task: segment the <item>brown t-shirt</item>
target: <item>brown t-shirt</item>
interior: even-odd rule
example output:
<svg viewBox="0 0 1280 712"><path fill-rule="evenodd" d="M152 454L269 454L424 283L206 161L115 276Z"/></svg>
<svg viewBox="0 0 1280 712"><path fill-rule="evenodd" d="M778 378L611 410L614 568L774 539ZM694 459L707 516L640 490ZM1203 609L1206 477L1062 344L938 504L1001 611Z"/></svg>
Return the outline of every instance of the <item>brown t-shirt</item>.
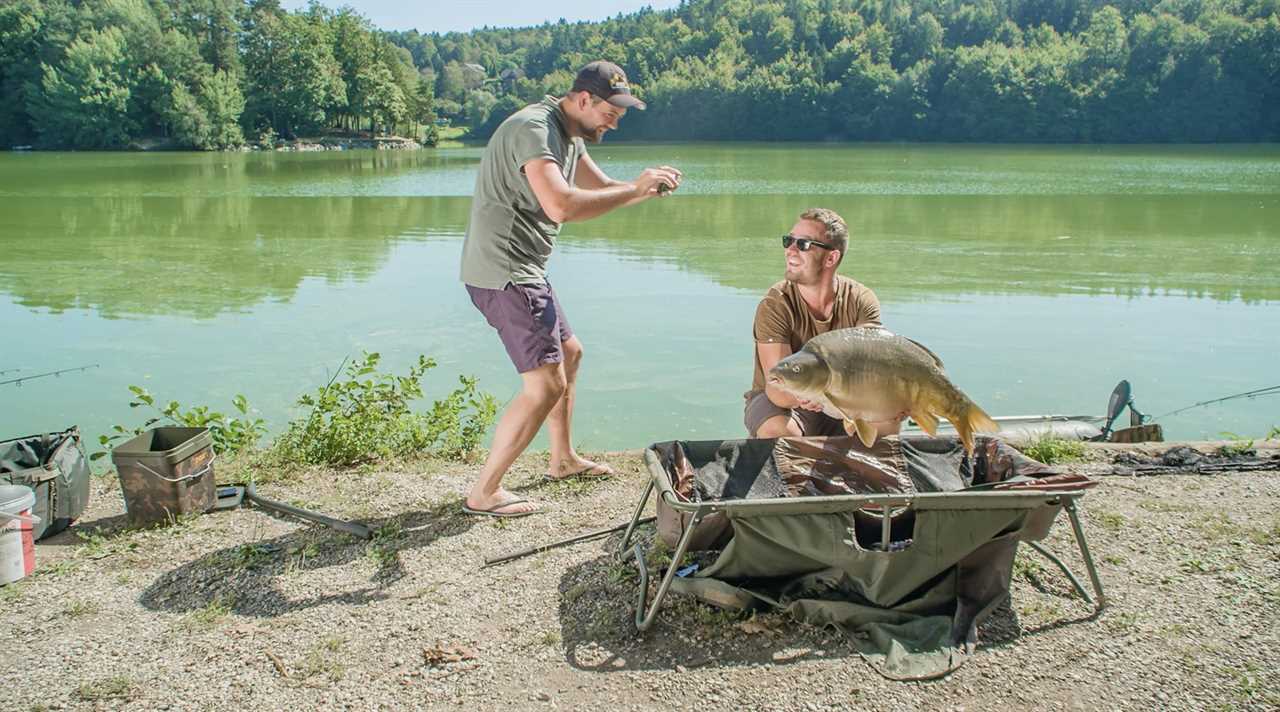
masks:
<svg viewBox="0 0 1280 712"><path fill-rule="evenodd" d="M881 326L880 304L872 290L852 279L837 274L834 304L830 318L825 321L818 320L807 307L795 283L785 280L772 285L758 305L754 321L753 332L755 343L789 343L793 353L798 352L810 338L832 330L867 325ZM754 370L752 390L745 394L748 398L765 389L765 380L759 357L759 350L753 346Z"/></svg>

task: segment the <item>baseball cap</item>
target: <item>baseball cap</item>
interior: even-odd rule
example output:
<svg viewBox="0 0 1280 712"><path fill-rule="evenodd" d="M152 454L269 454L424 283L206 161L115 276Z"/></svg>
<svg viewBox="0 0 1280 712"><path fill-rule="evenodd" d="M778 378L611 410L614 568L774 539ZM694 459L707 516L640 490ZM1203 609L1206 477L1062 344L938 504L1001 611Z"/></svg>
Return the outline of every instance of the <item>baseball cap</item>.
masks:
<svg viewBox="0 0 1280 712"><path fill-rule="evenodd" d="M625 73L618 65L605 61L593 61L582 68L576 77L571 92L586 91L618 107L644 110L647 105L632 94Z"/></svg>

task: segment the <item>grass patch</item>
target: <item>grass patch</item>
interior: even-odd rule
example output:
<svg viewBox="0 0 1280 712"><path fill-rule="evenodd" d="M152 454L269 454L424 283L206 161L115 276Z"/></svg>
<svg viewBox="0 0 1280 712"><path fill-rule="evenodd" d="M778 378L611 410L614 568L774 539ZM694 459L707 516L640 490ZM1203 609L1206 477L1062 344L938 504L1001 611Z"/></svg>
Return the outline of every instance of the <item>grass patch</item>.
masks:
<svg viewBox="0 0 1280 712"><path fill-rule="evenodd" d="M259 543L245 543L236 548L232 556L231 564L234 569L245 571L255 569L270 562L275 548Z"/></svg>
<svg viewBox="0 0 1280 712"><path fill-rule="evenodd" d="M327 677L332 683L341 680L345 673L345 668L339 655L345 642L343 638L336 636L329 636L318 643L309 651L303 661L300 672L303 679L307 679L320 675Z"/></svg>
<svg viewBox="0 0 1280 712"><path fill-rule="evenodd" d="M96 602L84 600L72 600L67 603L62 612L66 617L73 618L79 618L97 613L100 609Z"/></svg>
<svg viewBox="0 0 1280 712"><path fill-rule="evenodd" d="M1135 631L1139 620L1139 616L1136 612L1128 611L1121 612L1107 615L1104 619L1105 624L1108 629L1117 633L1127 633Z"/></svg>
<svg viewBox="0 0 1280 712"><path fill-rule="evenodd" d="M313 560L319 555L320 550L317 544L313 541L309 541L304 544L289 548L287 552L288 558L286 562L285 571L286 574L291 574L305 569L309 560Z"/></svg>
<svg viewBox="0 0 1280 712"><path fill-rule="evenodd" d="M113 699L124 699L133 697L135 689L134 683L126 676L115 676L110 678L84 683L76 690L76 695L80 700L89 702Z"/></svg>
<svg viewBox="0 0 1280 712"><path fill-rule="evenodd" d="M1034 582L1043 576L1044 572L1044 568L1039 559L1026 554L1021 550L1019 550L1013 563L1012 571L1014 578L1022 578L1030 582Z"/></svg>
<svg viewBox="0 0 1280 712"><path fill-rule="evenodd" d="M1233 433L1225 432L1220 434L1233 441L1219 447L1217 451L1219 455L1230 458L1241 457L1251 457L1256 455L1255 444L1253 439L1243 437Z"/></svg>
<svg viewBox="0 0 1280 712"><path fill-rule="evenodd" d="M1103 528L1110 532L1119 532L1124 528L1128 521L1122 514L1106 511L1101 511L1089 510L1089 516Z"/></svg>
<svg viewBox="0 0 1280 712"><path fill-rule="evenodd" d="M1280 546L1280 519L1272 522L1270 528L1260 527L1248 529L1246 535L1249 541L1260 546L1273 547Z"/></svg>
<svg viewBox="0 0 1280 712"><path fill-rule="evenodd" d="M1063 608L1054 600L1045 601L1038 598L1022 599L1017 603L1017 607L1019 616L1038 623L1046 623L1061 618L1063 614Z"/></svg>
<svg viewBox="0 0 1280 712"><path fill-rule="evenodd" d="M1240 538L1243 533L1242 529L1221 512L1216 514L1202 516L1195 522L1195 526L1208 541L1215 543L1224 543Z"/></svg>
<svg viewBox="0 0 1280 712"><path fill-rule="evenodd" d="M395 560L398 549L396 542L403 534L403 527L399 521L388 521L372 532L372 539L366 547L366 555L380 567L388 565Z"/></svg>
<svg viewBox="0 0 1280 712"><path fill-rule="evenodd" d="M584 594L590 590L590 586L584 582L580 582L568 588L563 595L567 604L572 604Z"/></svg>
<svg viewBox="0 0 1280 712"><path fill-rule="evenodd" d="M1085 445L1080 441L1063 439L1047 433L1036 437L1030 442L1021 448L1022 452L1028 456L1045 464L1052 464L1081 461L1085 453Z"/></svg>
<svg viewBox="0 0 1280 712"><path fill-rule="evenodd" d="M66 558L39 568L34 572L33 576L39 576L58 577L73 572L78 566L78 562Z"/></svg>
<svg viewBox="0 0 1280 712"><path fill-rule="evenodd" d="M190 626L200 628L211 628L215 626L230 614L235 602L235 595L227 593L215 597L203 607L194 611L187 617L187 621Z"/></svg>
<svg viewBox="0 0 1280 712"><path fill-rule="evenodd" d="M1196 557L1192 557L1182 561L1178 567L1184 572L1191 574L1211 573L1214 569L1211 563Z"/></svg>
<svg viewBox="0 0 1280 712"><path fill-rule="evenodd" d="M84 531L77 529L75 533L82 543L77 552L80 555L92 559L100 559L115 553L114 548L108 539L96 530ZM135 542L132 548L136 548Z"/></svg>
<svg viewBox="0 0 1280 712"><path fill-rule="evenodd" d="M1245 663L1242 669L1234 669L1229 672L1235 679L1235 686L1234 693L1238 701L1252 705L1257 703L1259 709L1275 709L1280 706L1280 692L1270 689L1266 684L1260 669L1255 663Z"/></svg>

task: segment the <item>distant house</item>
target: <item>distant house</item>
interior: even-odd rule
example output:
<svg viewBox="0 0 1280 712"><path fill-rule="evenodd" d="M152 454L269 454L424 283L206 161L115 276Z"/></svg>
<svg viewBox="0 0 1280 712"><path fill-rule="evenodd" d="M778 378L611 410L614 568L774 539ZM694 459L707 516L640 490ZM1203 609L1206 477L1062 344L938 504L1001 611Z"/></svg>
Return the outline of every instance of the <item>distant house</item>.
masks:
<svg viewBox="0 0 1280 712"><path fill-rule="evenodd" d="M462 68L463 78L465 83L468 88L477 88L484 84L487 75L487 70L481 65L473 63L463 63Z"/></svg>
<svg viewBox="0 0 1280 712"><path fill-rule="evenodd" d="M502 71L499 75L499 80L505 90L508 91L512 90L514 85L517 80L522 79L526 77L526 72L520 68L510 68Z"/></svg>

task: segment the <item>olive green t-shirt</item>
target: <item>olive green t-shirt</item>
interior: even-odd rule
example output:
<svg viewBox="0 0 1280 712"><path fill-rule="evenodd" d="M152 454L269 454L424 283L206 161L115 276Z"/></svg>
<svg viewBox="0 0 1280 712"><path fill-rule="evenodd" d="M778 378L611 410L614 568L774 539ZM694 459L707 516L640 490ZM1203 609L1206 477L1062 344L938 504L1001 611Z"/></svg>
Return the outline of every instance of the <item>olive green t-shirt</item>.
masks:
<svg viewBox="0 0 1280 712"><path fill-rule="evenodd" d="M825 321L817 319L806 305L795 283L785 280L771 286L757 308L753 326L754 343L788 343L793 353L797 352L813 337L832 330L860 326L881 325L880 303L872 290L852 279L837 274L834 303L830 317ZM753 343L754 371L752 390L745 394L748 398L765 389L765 379L757 349Z"/></svg>
<svg viewBox="0 0 1280 712"><path fill-rule="evenodd" d="M547 96L544 100L515 112L502 123L488 142L480 163L461 260L461 281L476 287L501 290L507 284L533 284L546 282L546 269L561 226L546 215L523 171L524 164L538 157L556 162L567 183L573 186L578 160L586 152L582 140L568 136L565 116L556 97Z"/></svg>

